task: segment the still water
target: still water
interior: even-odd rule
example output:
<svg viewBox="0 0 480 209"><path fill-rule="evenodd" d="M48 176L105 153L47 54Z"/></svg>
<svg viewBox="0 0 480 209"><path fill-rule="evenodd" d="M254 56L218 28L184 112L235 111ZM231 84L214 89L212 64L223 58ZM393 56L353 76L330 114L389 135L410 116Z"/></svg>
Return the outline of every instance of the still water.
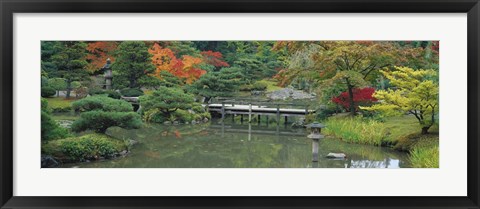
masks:
<svg viewBox="0 0 480 209"><path fill-rule="evenodd" d="M209 124L167 126L158 124L147 124L144 128L133 130L126 130L119 128L110 128L106 133L116 138L136 140L138 144L134 145L127 156L111 160L72 164L65 164L64 167L121 168L394 168L409 167L408 159L406 154L386 148L364 145L349 144L336 139L328 138L319 141L319 162L312 163L312 141L306 137L308 133L303 129L293 129L288 126L272 124L268 125L224 123L213 122ZM348 157L344 159L328 159L324 157L330 152L337 153L345 153Z"/></svg>

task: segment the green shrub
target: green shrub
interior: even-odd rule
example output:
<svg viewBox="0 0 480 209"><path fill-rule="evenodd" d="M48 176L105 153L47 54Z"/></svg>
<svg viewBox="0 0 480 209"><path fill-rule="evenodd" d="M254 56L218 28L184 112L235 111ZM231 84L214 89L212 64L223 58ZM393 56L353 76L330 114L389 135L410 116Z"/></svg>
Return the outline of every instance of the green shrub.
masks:
<svg viewBox="0 0 480 209"><path fill-rule="evenodd" d="M105 158L111 158L116 156L117 154L126 149L125 143L120 140L115 139L106 135L100 134L90 134L78 137L74 137L56 140L51 141L42 145L42 153L46 154L51 155L60 160L66 162L74 162L97 159L102 157Z"/></svg>
<svg viewBox="0 0 480 209"><path fill-rule="evenodd" d="M88 130L92 130L99 133L104 133L108 127L116 126L127 129L140 128L142 124L140 116L136 113L132 112L115 112L93 111L88 111L90 112L85 112L80 115L80 119L76 120L72 125L72 131L77 132Z"/></svg>
<svg viewBox="0 0 480 209"><path fill-rule="evenodd" d="M254 83L252 87L252 90L261 91L263 91L267 89L268 85L266 83L260 82L258 82L258 81Z"/></svg>
<svg viewBox="0 0 480 209"><path fill-rule="evenodd" d="M195 103L194 105L193 103L192 110L196 113L202 113L206 112L205 107L204 107L200 104L199 103Z"/></svg>
<svg viewBox="0 0 480 209"><path fill-rule="evenodd" d="M369 119L365 119L361 117L346 117L342 118L332 118L327 120L326 124L325 133L341 138L342 140L350 143L365 144L380 146L386 137L388 132L384 124L380 122L373 120Z"/></svg>
<svg viewBox="0 0 480 209"><path fill-rule="evenodd" d="M99 140L94 138L84 138L77 141L64 141L61 145L62 152L72 160L79 161L83 161L87 159L91 159L100 156L108 158L114 156L116 152L115 146L111 143L107 141L103 140Z"/></svg>
<svg viewBox="0 0 480 209"><path fill-rule="evenodd" d="M112 90L106 90L105 93L108 97L115 99L119 99L121 98L121 94L119 92Z"/></svg>
<svg viewBox="0 0 480 209"><path fill-rule="evenodd" d="M88 90L88 94L92 96L102 94L104 94L104 90L99 88L89 88Z"/></svg>
<svg viewBox="0 0 480 209"><path fill-rule="evenodd" d="M188 111L179 109L172 114L174 117L175 118L174 121L177 121L183 123L192 121L194 118L195 114L193 114Z"/></svg>
<svg viewBox="0 0 480 209"><path fill-rule="evenodd" d="M44 98L41 98L41 111L49 113L50 111L49 107L48 106L48 100Z"/></svg>
<svg viewBox="0 0 480 209"><path fill-rule="evenodd" d="M65 138L69 136L67 129L60 127L56 121L52 119L48 113L44 111L41 111L41 140L44 141L58 139Z"/></svg>
<svg viewBox="0 0 480 209"><path fill-rule="evenodd" d="M239 88L240 91L249 91L253 90L253 85L252 85L244 84L246 85L241 85Z"/></svg>
<svg viewBox="0 0 480 209"><path fill-rule="evenodd" d="M53 97L56 93L55 89L51 88L53 87L46 86L45 87L41 87L41 97Z"/></svg>
<svg viewBox="0 0 480 209"><path fill-rule="evenodd" d="M138 97L144 95L144 92L140 89L132 88L128 88L126 89L122 89L120 93L125 97Z"/></svg>
<svg viewBox="0 0 480 209"><path fill-rule="evenodd" d="M96 110L100 110L108 112L128 112L133 111L133 107L130 103L123 100L114 99L103 95L97 95L95 96L90 96L72 103L72 105L73 109L77 112L83 112Z"/></svg>

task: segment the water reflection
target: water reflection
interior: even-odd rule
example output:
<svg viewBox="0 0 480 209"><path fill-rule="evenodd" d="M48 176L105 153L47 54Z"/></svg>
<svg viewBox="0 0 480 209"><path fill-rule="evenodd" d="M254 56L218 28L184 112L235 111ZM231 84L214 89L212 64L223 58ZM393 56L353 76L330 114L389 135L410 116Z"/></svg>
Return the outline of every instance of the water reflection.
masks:
<svg viewBox="0 0 480 209"><path fill-rule="evenodd" d="M406 155L386 148L362 145L348 144L335 139L325 139L319 141L319 162L312 162L312 140L307 138L307 133L302 129L293 129L280 125L236 124L232 123L228 124L212 122L211 124L167 126L150 124L141 129L133 130L126 130L119 128L110 128L106 134L122 139L131 139L140 142L132 148L130 154L123 158L98 162L82 163L71 165L63 165L67 167L137 168L396 168L409 166L406 162ZM329 152L345 153L349 158L339 160L324 158Z"/></svg>

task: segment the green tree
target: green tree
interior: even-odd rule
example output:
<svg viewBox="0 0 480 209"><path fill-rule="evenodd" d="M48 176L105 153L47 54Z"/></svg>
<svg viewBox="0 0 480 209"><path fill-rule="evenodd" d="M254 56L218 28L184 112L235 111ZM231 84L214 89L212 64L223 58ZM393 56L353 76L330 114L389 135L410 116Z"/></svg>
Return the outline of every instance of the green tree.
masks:
<svg viewBox="0 0 480 209"><path fill-rule="evenodd" d="M387 115L402 114L408 113L414 115L417 119L421 126L422 134L427 134L429 129L435 122L435 118L439 110L439 88L438 84L430 79L429 78L438 76L436 70L416 70L406 67L395 67L396 71L380 71L390 82L396 89L379 90L374 93L374 97L378 99L380 102L370 107L362 107L362 109L381 112Z"/></svg>
<svg viewBox="0 0 480 209"><path fill-rule="evenodd" d="M241 69L236 67L230 67L228 68L223 68L218 72L210 72L204 75L194 83L190 86L189 91L195 94L205 97L205 101L208 102L212 97L225 96L231 96L234 92L238 91L239 87L242 82L243 75L240 73Z"/></svg>
<svg viewBox="0 0 480 209"><path fill-rule="evenodd" d="M152 56L148 51L148 46L144 42L140 41L123 41L118 47L118 51L116 52L116 56L115 61L112 65L112 69L116 75L122 79L127 80L130 88L138 88L138 81L143 78L147 76L155 70L155 66L152 64L151 57Z"/></svg>
<svg viewBox="0 0 480 209"><path fill-rule="evenodd" d="M170 88L161 86L150 95L146 95L139 98L140 104L145 111L148 111L153 109L157 109L163 113L167 118L172 113L180 109L186 110L192 108L194 102L194 98L192 95L185 93L182 89L176 88Z"/></svg>
<svg viewBox="0 0 480 209"><path fill-rule="evenodd" d="M48 79L48 86L52 88L56 91L57 97L59 96L59 91L64 90L67 88L67 84L65 80L66 79L60 78L50 78L52 79ZM76 88L75 85L73 85L72 86L73 89ZM72 84L76 83L74 82L72 82Z"/></svg>
<svg viewBox="0 0 480 209"><path fill-rule="evenodd" d="M49 74L50 77L56 77L65 79L66 83L66 98L70 98L70 96L72 89L72 82L76 81L80 81L88 78L88 74L86 70L87 63L86 58L86 43L81 42L64 41L66 42L61 42L57 45L55 45L56 53L51 57L52 63L55 67L56 71Z"/></svg>

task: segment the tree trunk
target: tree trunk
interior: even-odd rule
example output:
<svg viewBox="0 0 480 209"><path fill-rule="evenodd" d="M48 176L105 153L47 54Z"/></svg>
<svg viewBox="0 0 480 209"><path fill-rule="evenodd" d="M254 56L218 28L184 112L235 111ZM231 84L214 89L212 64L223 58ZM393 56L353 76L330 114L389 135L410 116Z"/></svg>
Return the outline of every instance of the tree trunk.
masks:
<svg viewBox="0 0 480 209"><path fill-rule="evenodd" d="M422 127L422 134L428 134L428 131L430 127Z"/></svg>
<svg viewBox="0 0 480 209"><path fill-rule="evenodd" d="M67 81L66 96L67 99L70 98L71 90L71 85L72 81Z"/></svg>
<svg viewBox="0 0 480 209"><path fill-rule="evenodd" d="M349 85L348 86L349 97L350 109L349 107L350 111L350 112L352 116L355 115L356 112L355 107L354 101L353 98L354 100L353 90L353 86Z"/></svg>
<svg viewBox="0 0 480 209"><path fill-rule="evenodd" d="M135 88L136 86L136 80L135 79L131 79L130 82L130 88Z"/></svg>

